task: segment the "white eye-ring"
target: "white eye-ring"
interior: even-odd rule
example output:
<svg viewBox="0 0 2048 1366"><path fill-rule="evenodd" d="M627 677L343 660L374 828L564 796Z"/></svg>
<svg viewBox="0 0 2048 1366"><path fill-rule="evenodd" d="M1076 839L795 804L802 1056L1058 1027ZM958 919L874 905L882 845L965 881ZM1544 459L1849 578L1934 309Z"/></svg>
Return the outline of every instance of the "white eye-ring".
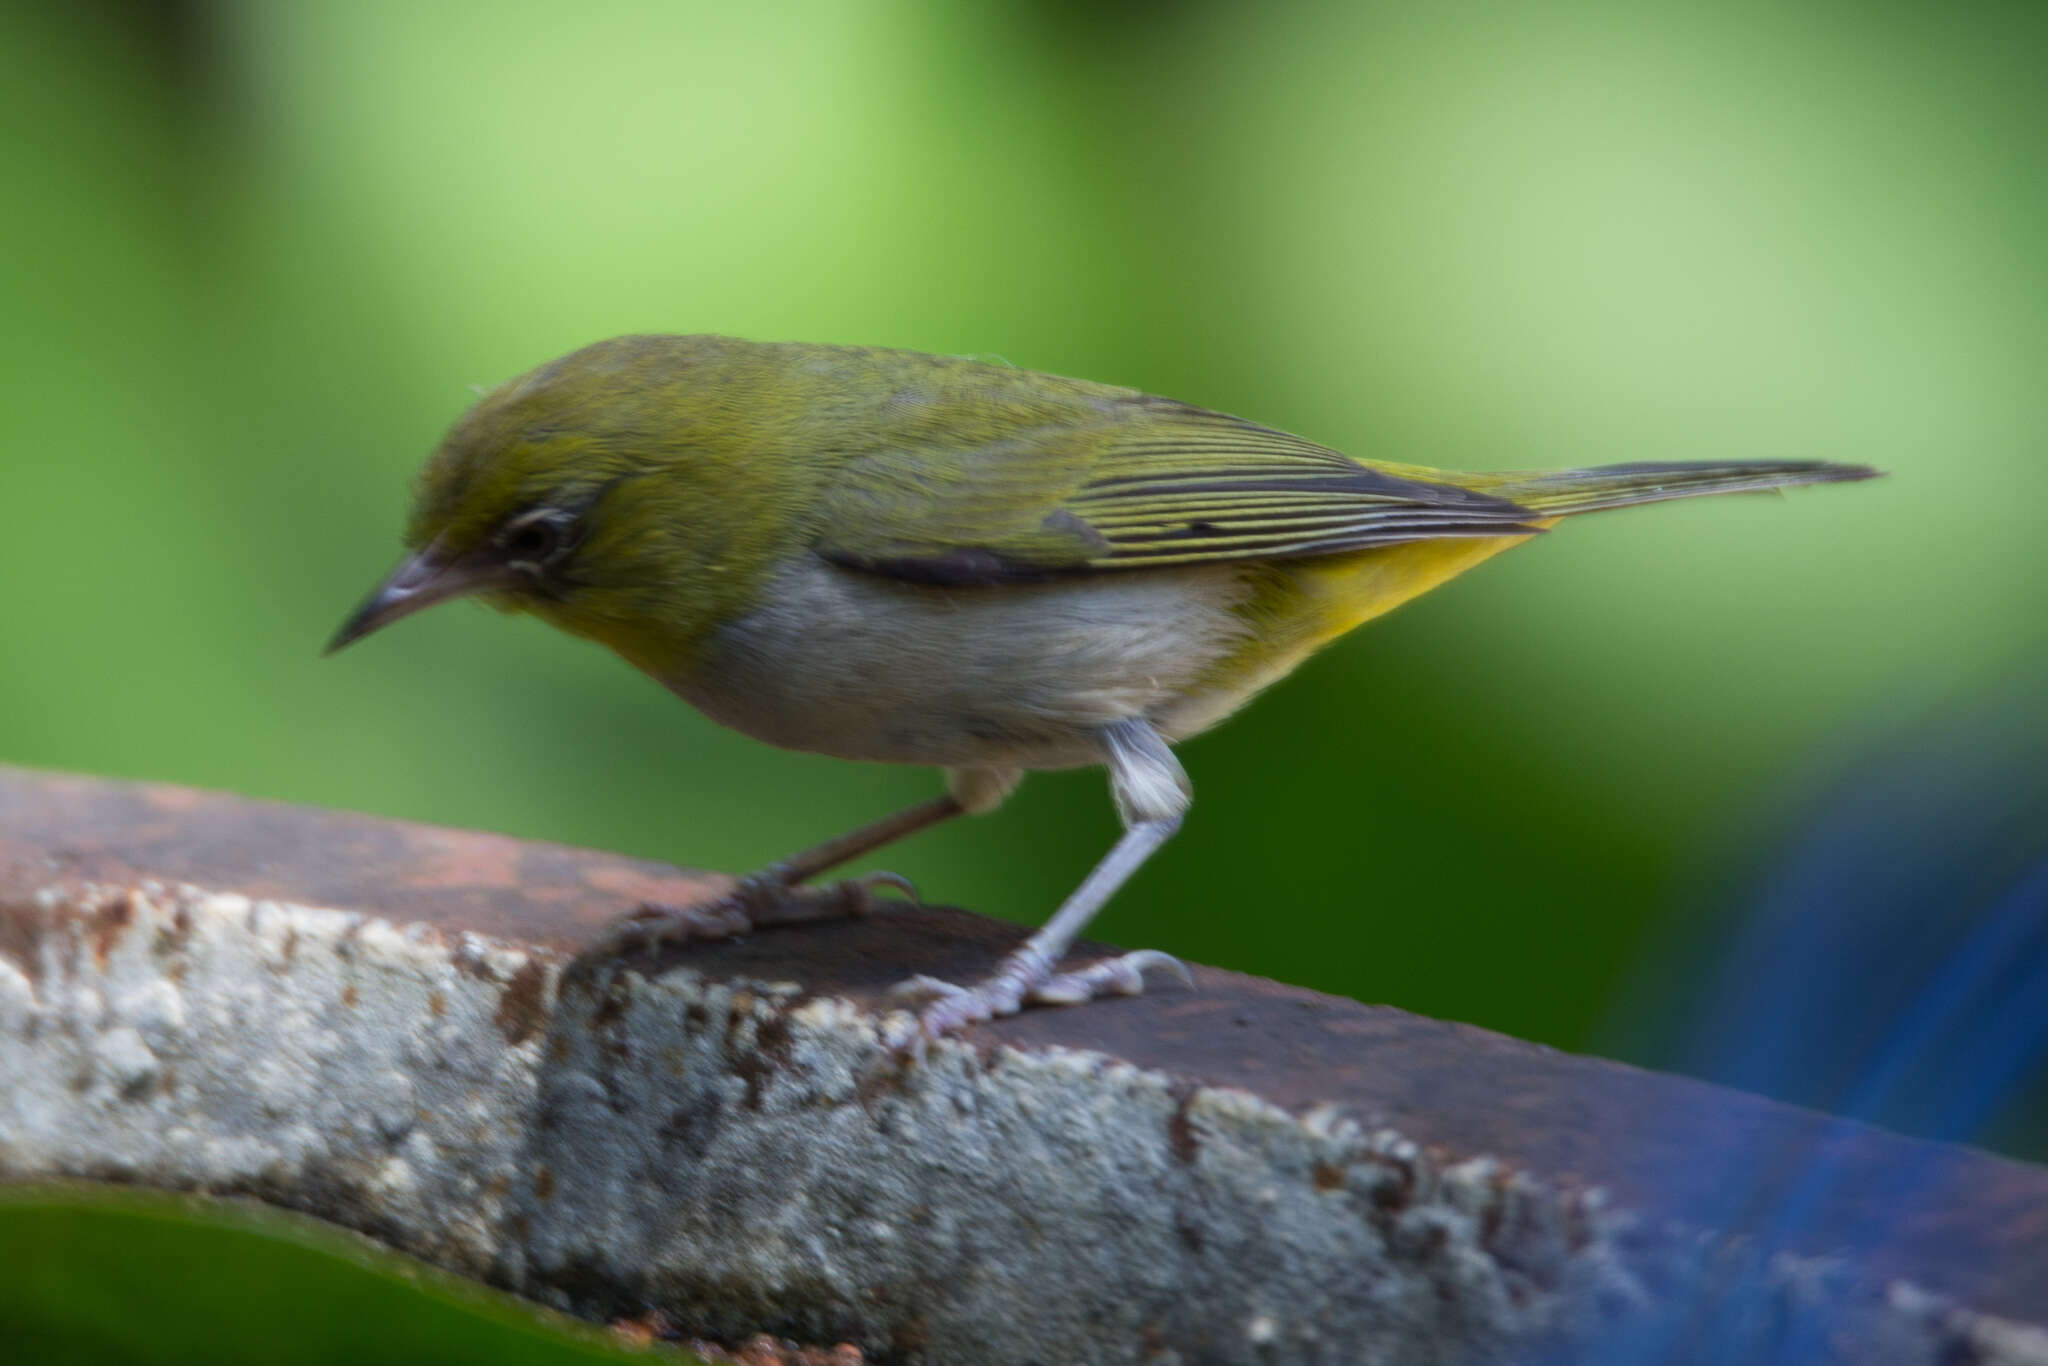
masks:
<svg viewBox="0 0 2048 1366"><path fill-rule="evenodd" d="M498 535L498 543L507 562L524 568L539 569L559 557L569 546L569 530L573 519L571 514L558 509L542 508L525 513L507 522Z"/></svg>

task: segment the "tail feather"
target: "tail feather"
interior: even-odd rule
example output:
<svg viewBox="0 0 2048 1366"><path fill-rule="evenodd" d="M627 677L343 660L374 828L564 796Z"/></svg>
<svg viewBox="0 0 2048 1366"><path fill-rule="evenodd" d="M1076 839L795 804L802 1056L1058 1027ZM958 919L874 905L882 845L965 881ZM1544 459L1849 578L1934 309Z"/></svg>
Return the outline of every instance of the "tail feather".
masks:
<svg viewBox="0 0 2048 1366"><path fill-rule="evenodd" d="M1709 462L1633 463L1571 470L1506 472L1486 477L1483 490L1545 516L1561 516L1693 496L1770 491L1800 485L1860 480L1876 477L1882 472L1867 466L1807 461L1799 462Z"/></svg>

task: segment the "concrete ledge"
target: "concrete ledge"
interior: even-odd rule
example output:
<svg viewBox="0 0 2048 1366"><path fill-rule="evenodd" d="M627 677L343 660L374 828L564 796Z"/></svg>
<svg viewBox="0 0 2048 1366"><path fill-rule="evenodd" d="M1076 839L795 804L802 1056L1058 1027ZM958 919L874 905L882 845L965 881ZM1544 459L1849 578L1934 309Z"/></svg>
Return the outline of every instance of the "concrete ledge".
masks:
<svg viewBox="0 0 2048 1366"><path fill-rule="evenodd" d="M856 1340L881 1359L944 1362L1766 1361L1790 1344L1818 1362L2048 1362L2048 1172L1959 1148L1920 1143L1731 1092L1204 968L1199 991L1024 1015L977 1031L912 1072L882 1065L872 1010L880 990L909 971L970 974L1018 931L941 909L772 934L648 962L605 983L563 982L564 949L637 896L691 896L710 881L611 856L197 793L0 769L0 1181L74 1176L254 1196L351 1226L434 1262L595 1318L661 1310L696 1333Z"/></svg>

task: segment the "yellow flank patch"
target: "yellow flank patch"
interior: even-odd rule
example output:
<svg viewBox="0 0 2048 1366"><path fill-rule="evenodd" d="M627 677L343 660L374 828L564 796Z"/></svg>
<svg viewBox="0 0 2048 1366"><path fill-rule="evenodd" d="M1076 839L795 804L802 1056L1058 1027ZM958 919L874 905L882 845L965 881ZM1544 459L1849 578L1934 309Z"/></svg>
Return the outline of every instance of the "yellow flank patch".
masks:
<svg viewBox="0 0 2048 1366"><path fill-rule="evenodd" d="M1529 538L1520 536L1433 539L1303 562L1296 569L1296 582L1308 592L1304 601L1307 644L1313 649L1412 599L1489 558Z"/></svg>
<svg viewBox="0 0 2048 1366"><path fill-rule="evenodd" d="M1179 733L1189 735L1216 723L1264 687L1280 679L1321 646L1526 539L1527 535L1431 539L1349 553L1244 566L1250 592L1237 610L1251 626L1239 646L1213 665L1192 691L1198 698Z"/></svg>

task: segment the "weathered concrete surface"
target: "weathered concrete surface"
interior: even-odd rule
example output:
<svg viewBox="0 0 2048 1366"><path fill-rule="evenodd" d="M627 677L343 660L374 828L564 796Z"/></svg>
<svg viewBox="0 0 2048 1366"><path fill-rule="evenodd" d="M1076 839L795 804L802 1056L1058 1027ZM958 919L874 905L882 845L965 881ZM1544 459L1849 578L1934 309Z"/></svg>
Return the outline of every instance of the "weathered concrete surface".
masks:
<svg viewBox="0 0 2048 1366"><path fill-rule="evenodd" d="M2048 1173L1964 1150L1913 1142L1707 1087L1205 970L1200 993L1029 1014L943 1047L913 1072L885 1065L868 1010L879 987L913 969L959 974L1014 932L938 911L754 937L595 982L564 981L560 948L634 896L687 894L672 870L596 855L189 793L0 771L0 1179L77 1176L255 1195L361 1229L427 1259L598 1318L661 1310L696 1332L858 1341L881 1358L941 1362L2048 1361ZM1798 1190L1798 1226L1770 1226L1786 1189ZM406 927L371 911L441 920Z"/></svg>

